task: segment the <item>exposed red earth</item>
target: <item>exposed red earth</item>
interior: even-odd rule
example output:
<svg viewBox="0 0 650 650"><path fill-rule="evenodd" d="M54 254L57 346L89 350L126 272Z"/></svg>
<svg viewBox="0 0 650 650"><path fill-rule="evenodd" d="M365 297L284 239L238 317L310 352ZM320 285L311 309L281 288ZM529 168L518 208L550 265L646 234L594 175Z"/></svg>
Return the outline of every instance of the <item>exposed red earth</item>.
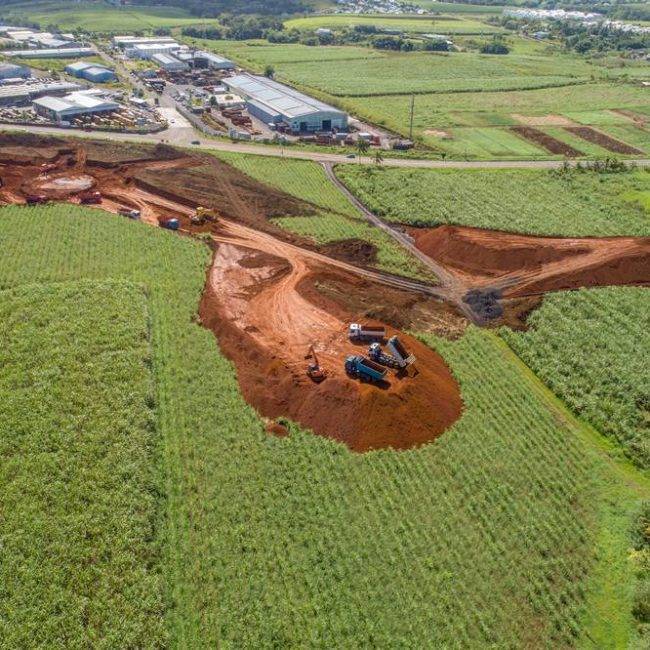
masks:
<svg viewBox="0 0 650 650"><path fill-rule="evenodd" d="M535 308L543 291L606 284L644 284L649 282L649 239L558 239L527 237L466 228L409 229L419 249L434 259L445 273L438 286L426 286L367 269L376 251L366 242L357 239L323 247L281 229L270 220L273 216L311 214L314 206L257 181L209 155L190 155L166 146L125 146L91 142L76 145L61 139L29 137L0 136L0 202L23 204L28 196L38 194L49 200L76 202L89 190L102 192L101 208L116 213L125 208L140 210L142 220L156 226L172 216L180 220L182 234L201 234L209 239L215 253L198 313L203 324L214 332L225 355L234 363L243 395L269 422L268 430L281 435L286 430L272 420L284 417L360 451L385 448L408 449L431 441L448 429L462 413L461 391L442 358L435 351L406 334L402 330L434 331L442 336L458 337L467 324L462 297L471 289L497 286L507 299L505 314L494 322L520 326L527 312ZM347 375L342 364L348 354L366 354L367 344L355 345L346 336L349 322L368 321L385 324L389 335L396 333L418 360L410 373L397 374L391 369L382 385L364 383ZM308 349L312 344L328 377L316 384L306 375ZM216 221L195 226L190 219L199 205L216 210Z"/></svg>

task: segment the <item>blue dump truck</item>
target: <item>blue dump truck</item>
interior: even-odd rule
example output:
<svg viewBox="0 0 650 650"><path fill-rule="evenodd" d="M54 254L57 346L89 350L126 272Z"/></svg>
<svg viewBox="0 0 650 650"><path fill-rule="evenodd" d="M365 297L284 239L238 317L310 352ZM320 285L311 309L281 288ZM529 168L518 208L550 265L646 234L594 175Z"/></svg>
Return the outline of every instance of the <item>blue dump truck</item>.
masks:
<svg viewBox="0 0 650 650"><path fill-rule="evenodd" d="M171 218L162 222L162 227L168 229L173 230L177 230L179 229L180 225L179 219L175 218Z"/></svg>
<svg viewBox="0 0 650 650"><path fill-rule="evenodd" d="M350 375L362 379L379 382L383 380L387 372L386 368L371 360L359 355L348 356L345 362L345 370Z"/></svg>
<svg viewBox="0 0 650 650"><path fill-rule="evenodd" d="M389 354L385 353L379 343L375 342L368 347L368 357L375 362L387 367L396 369L398 370L403 368L407 365L402 361Z"/></svg>

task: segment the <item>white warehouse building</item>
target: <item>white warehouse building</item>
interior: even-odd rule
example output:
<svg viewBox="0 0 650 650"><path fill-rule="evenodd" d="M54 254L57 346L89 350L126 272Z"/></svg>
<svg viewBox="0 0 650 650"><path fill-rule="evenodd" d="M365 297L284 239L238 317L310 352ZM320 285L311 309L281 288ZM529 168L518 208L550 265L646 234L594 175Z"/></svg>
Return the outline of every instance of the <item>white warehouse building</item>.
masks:
<svg viewBox="0 0 650 650"><path fill-rule="evenodd" d="M348 127L348 115L344 112L275 81L265 77L246 74L241 74L223 80L224 84L233 92L240 95L246 99L248 112L253 116L268 124L286 123L292 131L296 133L339 130L346 131Z"/></svg>
<svg viewBox="0 0 650 650"><path fill-rule="evenodd" d="M189 69L189 65L186 63L168 54L161 53L163 54L154 54L151 58L152 62L158 65L162 69L168 72L182 72Z"/></svg>
<svg viewBox="0 0 650 650"><path fill-rule="evenodd" d="M150 60L155 54L173 54L182 49L182 46L175 42L171 43L151 44L136 44L126 50L126 53L129 57L146 60Z"/></svg>
<svg viewBox="0 0 650 650"><path fill-rule="evenodd" d="M84 115L91 115L116 111L121 108L118 103L103 98L90 91L81 91L71 93L63 97L44 96L32 102L34 108L37 113L59 123L68 121L72 118Z"/></svg>

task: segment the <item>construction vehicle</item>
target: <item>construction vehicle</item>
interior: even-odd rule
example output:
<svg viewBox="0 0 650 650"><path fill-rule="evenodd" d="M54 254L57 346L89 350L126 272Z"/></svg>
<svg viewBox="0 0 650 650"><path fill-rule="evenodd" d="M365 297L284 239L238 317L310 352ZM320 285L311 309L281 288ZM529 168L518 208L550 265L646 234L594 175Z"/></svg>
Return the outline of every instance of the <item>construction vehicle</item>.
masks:
<svg viewBox="0 0 650 650"><path fill-rule="evenodd" d="M102 200L102 196L101 192L97 191L90 191L79 194L79 199L80 203L85 205L92 204L101 204Z"/></svg>
<svg viewBox="0 0 650 650"><path fill-rule="evenodd" d="M382 365L399 370L405 367L404 362L391 355L384 352L378 342L373 342L368 349L368 355L370 359Z"/></svg>
<svg viewBox="0 0 650 650"><path fill-rule="evenodd" d="M214 210L199 206L196 209L194 214L190 218L191 223L194 225L202 225L207 222L215 222L217 219L217 214Z"/></svg>
<svg viewBox="0 0 650 650"><path fill-rule="evenodd" d="M134 209L124 208L120 208L118 212L120 215L136 220L140 219L141 214L140 210Z"/></svg>
<svg viewBox="0 0 650 650"><path fill-rule="evenodd" d="M25 199L27 204L27 205L31 205L42 204L49 202L45 195L27 195Z"/></svg>
<svg viewBox="0 0 650 650"><path fill-rule="evenodd" d="M161 226L164 228L172 230L178 230L180 226L180 224L179 219L175 218L171 218L161 222Z"/></svg>
<svg viewBox="0 0 650 650"><path fill-rule="evenodd" d="M414 363L416 359L414 355L410 354L404 346L399 340L397 336L393 336L388 341L387 345L392 355L401 363L404 368Z"/></svg>
<svg viewBox="0 0 650 650"><path fill-rule="evenodd" d="M312 359L313 363L309 364L307 368L307 374L313 382L320 383L327 377L327 373L322 369L320 365L313 345L310 345L308 352L304 359Z"/></svg>
<svg viewBox="0 0 650 650"><path fill-rule="evenodd" d="M387 369L375 362L360 355L347 356L345 363L345 369L348 374L354 377L371 381L379 382L383 380L387 372Z"/></svg>
<svg viewBox="0 0 650 650"><path fill-rule="evenodd" d="M351 341L360 341L383 340L386 334L385 328L382 326L372 326L355 323L351 323L349 326L349 330L348 334Z"/></svg>

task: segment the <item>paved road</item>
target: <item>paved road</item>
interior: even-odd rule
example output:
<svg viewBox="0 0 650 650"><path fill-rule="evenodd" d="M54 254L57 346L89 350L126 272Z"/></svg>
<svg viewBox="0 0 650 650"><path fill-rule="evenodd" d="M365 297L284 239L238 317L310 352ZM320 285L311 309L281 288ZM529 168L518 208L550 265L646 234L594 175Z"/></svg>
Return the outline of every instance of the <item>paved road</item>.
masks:
<svg viewBox="0 0 650 650"><path fill-rule="evenodd" d="M88 132L72 129L15 125L0 125L0 130L15 131L24 131L70 137L79 137L128 142L145 142L158 143L163 142L178 146L193 146L198 149L208 149L271 156L312 160L316 162L334 164L359 162L340 154L312 151L287 147L236 142L225 139L209 138L193 129L181 126L186 120L179 115L179 121L168 129L159 133L143 135L139 134ZM481 161L445 161L403 158L385 158L382 166L416 168L473 169L520 169L524 168L541 169L549 169L561 167L564 161L554 160ZM650 158L633 161L640 166L650 166ZM362 162L372 163L371 157L363 157ZM199 145L191 145L195 141L199 141Z"/></svg>

